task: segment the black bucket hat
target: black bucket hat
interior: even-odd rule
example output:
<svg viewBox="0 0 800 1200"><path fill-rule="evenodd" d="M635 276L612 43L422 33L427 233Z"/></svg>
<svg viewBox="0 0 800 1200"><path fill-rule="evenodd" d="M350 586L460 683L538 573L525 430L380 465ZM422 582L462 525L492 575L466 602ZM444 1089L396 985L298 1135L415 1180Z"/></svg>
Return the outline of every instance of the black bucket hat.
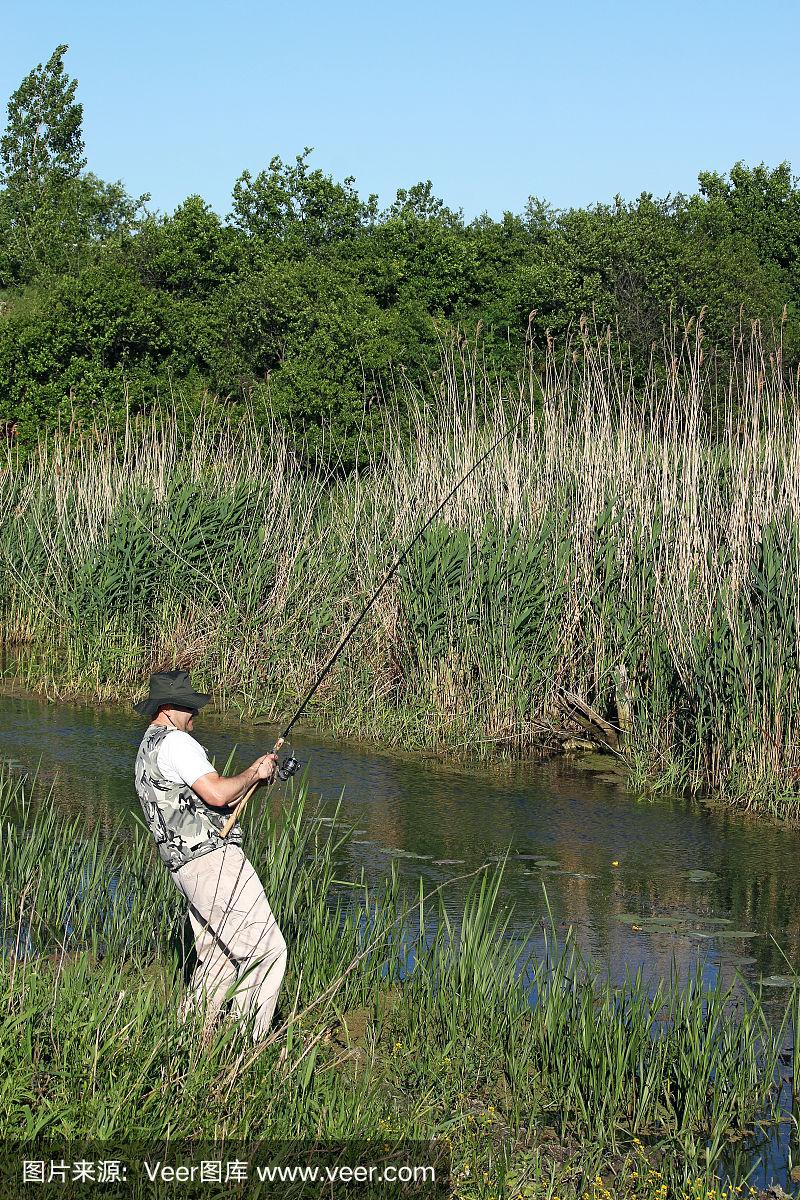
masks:
<svg viewBox="0 0 800 1200"><path fill-rule="evenodd" d="M210 694L198 693L193 689L188 673L183 670L177 669L172 671L155 673L151 675L149 683L149 697L133 705L134 710L143 715L151 717L155 716L160 706L165 705L173 707L190 708L198 710L205 706L211 699Z"/></svg>

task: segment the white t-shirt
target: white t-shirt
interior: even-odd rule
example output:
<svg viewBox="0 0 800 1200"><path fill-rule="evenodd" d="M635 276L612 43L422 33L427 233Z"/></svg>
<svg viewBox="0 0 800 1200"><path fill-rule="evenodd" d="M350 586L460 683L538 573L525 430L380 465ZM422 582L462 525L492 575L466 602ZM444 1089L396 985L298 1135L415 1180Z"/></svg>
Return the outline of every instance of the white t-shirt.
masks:
<svg viewBox="0 0 800 1200"><path fill-rule="evenodd" d="M158 751L158 767L165 779L172 783L184 783L191 788L200 777L216 770L208 758L205 750L190 734L176 729L165 737Z"/></svg>

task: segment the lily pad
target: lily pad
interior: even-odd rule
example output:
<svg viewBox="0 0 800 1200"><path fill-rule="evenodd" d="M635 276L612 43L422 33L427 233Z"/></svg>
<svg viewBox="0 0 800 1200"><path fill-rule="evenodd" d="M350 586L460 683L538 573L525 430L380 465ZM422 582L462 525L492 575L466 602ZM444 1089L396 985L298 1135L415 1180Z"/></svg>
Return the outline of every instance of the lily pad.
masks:
<svg viewBox="0 0 800 1200"><path fill-rule="evenodd" d="M761 979L762 986L778 988L783 987L795 987L800 986L800 977L796 976L776 975L772 975Z"/></svg>
<svg viewBox="0 0 800 1200"><path fill-rule="evenodd" d="M684 924L681 922L653 919L655 920L643 920L639 928L644 932L665 935L685 934L688 932Z"/></svg>
<svg viewBox="0 0 800 1200"><path fill-rule="evenodd" d="M718 874L712 871L697 868L688 870L685 874L686 879L690 882L697 883L705 883L715 881L719 879Z"/></svg>
<svg viewBox="0 0 800 1200"><path fill-rule="evenodd" d="M550 859L542 857L538 857L534 859L534 863L537 868L557 868L561 866L561 863L557 860Z"/></svg>
<svg viewBox="0 0 800 1200"><path fill-rule="evenodd" d="M636 924L638 925L649 919L641 914L625 912L623 913L616 914L616 920L625 924Z"/></svg>

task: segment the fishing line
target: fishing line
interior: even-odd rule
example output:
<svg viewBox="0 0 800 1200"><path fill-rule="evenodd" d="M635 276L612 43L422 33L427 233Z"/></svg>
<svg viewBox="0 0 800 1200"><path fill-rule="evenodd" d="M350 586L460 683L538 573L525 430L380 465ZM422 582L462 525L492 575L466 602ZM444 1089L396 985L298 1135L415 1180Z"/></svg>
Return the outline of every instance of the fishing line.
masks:
<svg viewBox="0 0 800 1200"><path fill-rule="evenodd" d="M513 424L507 427L504 431L473 464L467 472L461 477L393 561L351 625L323 666L275 744L272 753L277 754L286 742L294 726L384 588L404 561L417 542L461 487L504 441L531 416L527 409ZM246 805L261 781L257 781L241 799L221 830L221 836L226 837L243 812ZM284 780L295 773L300 764L291 754L282 762L277 774Z"/></svg>

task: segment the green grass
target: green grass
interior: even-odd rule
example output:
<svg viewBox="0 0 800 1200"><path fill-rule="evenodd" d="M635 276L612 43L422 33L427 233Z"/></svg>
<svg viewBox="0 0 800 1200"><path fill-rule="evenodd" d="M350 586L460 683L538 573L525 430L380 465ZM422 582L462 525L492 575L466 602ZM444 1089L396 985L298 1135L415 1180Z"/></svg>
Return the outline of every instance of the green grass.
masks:
<svg viewBox="0 0 800 1200"><path fill-rule="evenodd" d="M668 980L651 993L638 975L617 988L594 976L569 937L560 945L550 933L540 958L506 937L509 916L497 903L502 867L481 871L457 920L443 907L443 893L404 895L393 878L376 894L351 888L347 904L334 900L334 860L341 832L317 822L299 791L285 820L277 821L262 808L248 830L249 849L289 944L290 963L273 1034L256 1049L229 1019L209 1042L193 1021L180 1021L182 903L147 838L114 836L105 842L62 818L44 795L36 803L5 773L0 780L0 894L6 943L20 948L0 958L0 1134L55 1139L251 1141L268 1131L270 1139L364 1140L375 1147L405 1139L442 1143L452 1155L454 1194L467 1200L519 1196L604 1197L611 1177L618 1196L708 1195L724 1148L775 1112L774 1076L780 1032L771 1031L757 997Z"/></svg>
<svg viewBox="0 0 800 1200"><path fill-rule="evenodd" d="M784 816L800 814L800 744L788 715L800 708L800 469L796 386L754 341L743 342L730 387L722 394L693 334L665 348L666 366L641 383L619 368L606 344L584 337L564 361L549 359L543 381L523 371L519 394L503 395L474 363L446 368L439 396L406 395L388 416L384 441L365 446L359 470L306 466L289 430L243 419L225 432L198 419L187 434L164 412L131 423L122 437L98 430L79 441L51 434L24 463L9 455L0 466L0 630L21 681L52 696L81 692L100 697L138 694L151 670L182 664L223 703L251 716L290 713L393 557L456 480L506 427L510 434L420 541L316 696L309 716L329 729L394 744L484 755L553 751L581 730L569 694L624 731L619 748L635 788L717 793L731 802Z"/></svg>

